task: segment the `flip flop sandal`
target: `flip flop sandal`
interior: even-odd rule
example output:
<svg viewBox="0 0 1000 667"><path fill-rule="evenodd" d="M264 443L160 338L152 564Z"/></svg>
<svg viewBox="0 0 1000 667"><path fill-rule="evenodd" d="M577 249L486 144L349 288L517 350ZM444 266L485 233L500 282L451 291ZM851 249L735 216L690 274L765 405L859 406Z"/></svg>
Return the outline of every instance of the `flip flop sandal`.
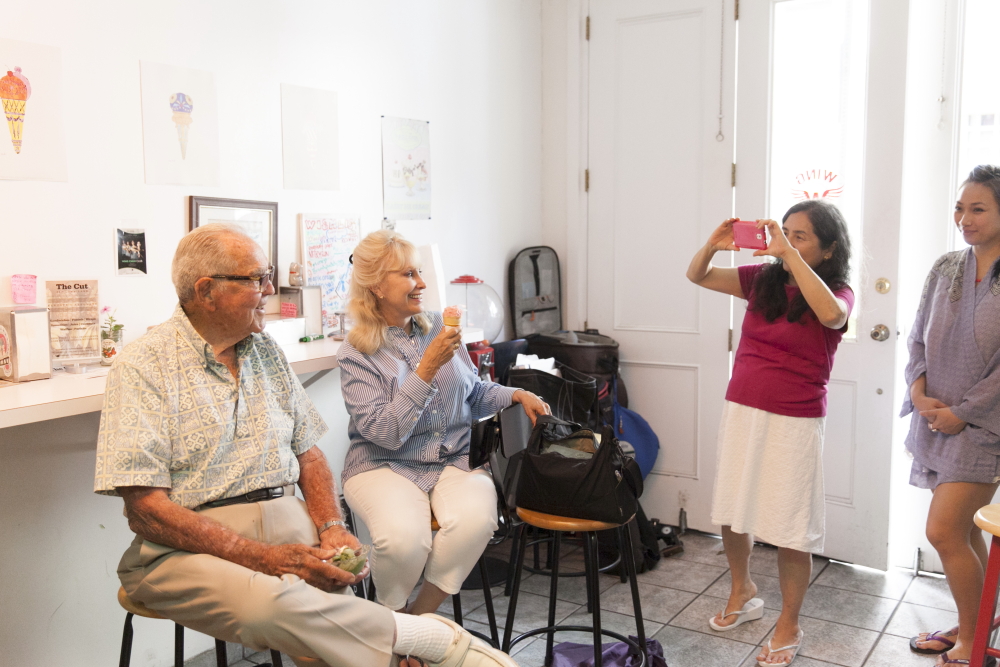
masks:
<svg viewBox="0 0 1000 667"><path fill-rule="evenodd" d="M947 652L942 652L941 656L945 660L941 665L955 664L958 665L967 665L971 664L971 660L967 659L949 659ZM988 655L983 663L984 667L996 667L996 659Z"/></svg>
<svg viewBox="0 0 1000 667"><path fill-rule="evenodd" d="M758 660L756 664L760 667L785 667L791 664L797 656L800 647L804 636L804 632L800 631L796 642L798 643L774 649L771 644L771 639L769 639L767 644L769 655L778 652L789 650L793 651L791 658L787 662L771 663Z"/></svg>
<svg viewBox="0 0 1000 667"><path fill-rule="evenodd" d="M725 620L728 616L737 615L737 620L729 625L720 625L715 622L714 617L711 617L708 622L711 628L718 632L725 632L731 630L745 622L762 619L763 613L764 603L762 599L754 597L743 606L741 610L725 613L720 620Z"/></svg>
<svg viewBox="0 0 1000 667"><path fill-rule="evenodd" d="M935 655L944 653L955 646L955 642L946 635L957 633L957 627L950 630L942 631L937 631L927 634L923 639L918 636L910 638L909 645L912 652L920 654ZM926 642L929 641L936 641L946 645L943 649L922 648L916 642Z"/></svg>

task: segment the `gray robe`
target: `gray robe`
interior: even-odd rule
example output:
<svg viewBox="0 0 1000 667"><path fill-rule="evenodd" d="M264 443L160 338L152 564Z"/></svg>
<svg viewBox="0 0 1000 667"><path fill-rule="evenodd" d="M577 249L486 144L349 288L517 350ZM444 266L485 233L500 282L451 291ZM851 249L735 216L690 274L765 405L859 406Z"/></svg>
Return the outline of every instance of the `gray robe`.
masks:
<svg viewBox="0 0 1000 667"><path fill-rule="evenodd" d="M976 286L976 258L969 248L945 254L936 262L927 279L914 326L908 341L910 357L905 373L907 386L926 373L926 394L950 406L954 414L969 425L955 436L929 430L927 420L916 412L907 392L900 416L913 415L905 443L917 464L936 473L936 483L948 481L991 482L1000 474L1000 384L1000 278L992 280L992 271Z"/></svg>

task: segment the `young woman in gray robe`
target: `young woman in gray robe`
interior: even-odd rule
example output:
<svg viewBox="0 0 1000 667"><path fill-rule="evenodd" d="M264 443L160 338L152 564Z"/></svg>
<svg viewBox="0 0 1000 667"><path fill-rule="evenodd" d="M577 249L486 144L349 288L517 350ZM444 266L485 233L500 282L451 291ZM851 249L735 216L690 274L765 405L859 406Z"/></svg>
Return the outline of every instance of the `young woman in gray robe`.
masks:
<svg viewBox="0 0 1000 667"><path fill-rule="evenodd" d="M968 664L987 558L987 546L973 522L975 511L991 502L1000 481L1000 260L1000 167L982 166L975 168L962 186L955 210L955 222L970 247L941 256L928 276L909 342L910 357L905 376L911 390L901 415L913 414L905 445L913 456L910 484L934 491L926 527L927 538L939 553L958 611L958 626L949 630L920 635L910 640L911 649L920 653L941 653L937 665Z"/></svg>

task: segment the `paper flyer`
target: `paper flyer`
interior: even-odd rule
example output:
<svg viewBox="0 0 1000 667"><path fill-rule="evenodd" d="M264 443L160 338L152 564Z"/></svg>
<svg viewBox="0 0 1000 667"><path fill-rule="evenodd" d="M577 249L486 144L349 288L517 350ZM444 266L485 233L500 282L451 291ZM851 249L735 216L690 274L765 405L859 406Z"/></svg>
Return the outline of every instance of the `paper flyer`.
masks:
<svg viewBox="0 0 1000 667"><path fill-rule="evenodd" d="M383 183L384 219L392 221L429 219L431 215L431 176L429 138L429 122L409 119L382 117Z"/></svg>
<svg viewBox="0 0 1000 667"><path fill-rule="evenodd" d="M72 280L68 281L46 281L47 304L50 310L50 340L53 360L69 361L76 360L95 360L100 358L100 336L98 294L98 282L94 280Z"/></svg>
<svg viewBox="0 0 1000 667"><path fill-rule="evenodd" d="M147 255L147 248L145 238L145 231L141 229L120 229L116 230L116 245L117 271L118 275L147 275L146 259Z"/></svg>

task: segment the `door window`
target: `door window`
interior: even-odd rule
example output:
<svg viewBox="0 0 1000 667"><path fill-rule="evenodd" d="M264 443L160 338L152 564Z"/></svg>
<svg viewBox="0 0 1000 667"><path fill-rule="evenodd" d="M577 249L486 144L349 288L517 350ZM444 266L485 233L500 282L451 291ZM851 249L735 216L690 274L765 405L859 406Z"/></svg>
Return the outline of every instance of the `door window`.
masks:
<svg viewBox="0 0 1000 667"><path fill-rule="evenodd" d="M854 250L851 283L860 299L858 279L862 245L863 163L864 158L868 31L868 0L785 0L774 3L768 215L779 221L788 208L803 199L826 198L839 207L847 222ZM856 338L856 315L861 309L857 304L849 322L848 338Z"/></svg>
<svg viewBox="0 0 1000 667"><path fill-rule="evenodd" d="M998 69L995 44L996 40L996 28L1000 21L1000 4L995 0L965 0L964 41L962 48L961 93L959 100L958 155L955 178L956 188L964 181L973 167L983 164L1000 165L1000 88L996 84ZM953 248L959 249L967 246L960 232L955 229Z"/></svg>

